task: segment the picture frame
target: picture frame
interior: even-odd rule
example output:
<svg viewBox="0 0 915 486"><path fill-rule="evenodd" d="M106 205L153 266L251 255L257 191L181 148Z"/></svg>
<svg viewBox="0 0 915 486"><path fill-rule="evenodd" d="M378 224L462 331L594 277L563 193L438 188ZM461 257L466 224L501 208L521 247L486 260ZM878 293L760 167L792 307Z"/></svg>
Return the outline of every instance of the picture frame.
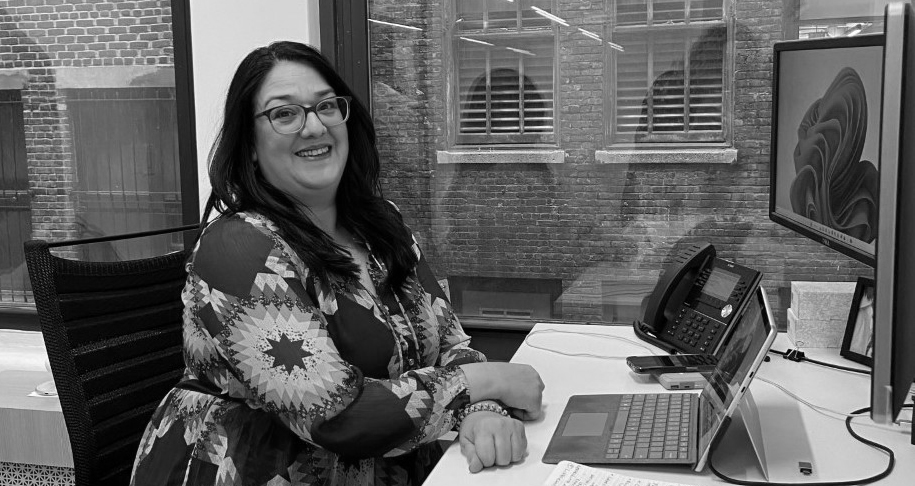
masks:
<svg viewBox="0 0 915 486"><path fill-rule="evenodd" d="M859 277L855 288L840 352L841 356L857 363L873 367L873 341L875 284L873 279L866 277Z"/></svg>

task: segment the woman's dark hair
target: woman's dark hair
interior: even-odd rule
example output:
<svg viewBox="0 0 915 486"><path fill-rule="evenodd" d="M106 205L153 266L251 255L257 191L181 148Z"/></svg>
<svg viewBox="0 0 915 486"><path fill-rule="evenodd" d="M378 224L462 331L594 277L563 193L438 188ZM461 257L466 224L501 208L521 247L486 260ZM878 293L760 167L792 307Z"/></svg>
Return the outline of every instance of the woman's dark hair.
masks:
<svg viewBox="0 0 915 486"><path fill-rule="evenodd" d="M256 167L253 157L255 150L255 98L267 75L276 64L283 61L295 62L314 68L339 96L353 96L348 123L349 154L336 197L339 224L368 243L377 257L389 267L389 284L399 290L418 260L412 249L412 237L396 207L384 200L379 181L380 166L374 126L369 112L324 57L316 49L301 43L282 41L255 49L242 60L233 77L226 98L223 123L210 154L209 176L213 192L210 203L222 214L232 214L243 211L257 212L271 220L310 270L324 278L329 273L358 277L358 268L348 253L298 209L302 207L292 197L267 181Z"/></svg>

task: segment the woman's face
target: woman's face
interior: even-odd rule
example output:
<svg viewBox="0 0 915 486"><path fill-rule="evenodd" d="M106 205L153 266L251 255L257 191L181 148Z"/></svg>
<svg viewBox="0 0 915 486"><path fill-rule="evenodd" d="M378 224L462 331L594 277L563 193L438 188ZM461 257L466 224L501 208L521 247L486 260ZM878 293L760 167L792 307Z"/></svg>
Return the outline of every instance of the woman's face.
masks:
<svg viewBox="0 0 915 486"><path fill-rule="evenodd" d="M266 116L257 117L255 121L255 160L265 179L284 192L310 206L333 201L346 164L348 153L348 133L346 123L327 128L323 125L314 112L309 112L303 129L291 134L280 134L275 132ZM255 98L255 113L286 104L298 104L308 107L336 94L322 76L312 67L298 62L282 61L276 64L267 75Z"/></svg>

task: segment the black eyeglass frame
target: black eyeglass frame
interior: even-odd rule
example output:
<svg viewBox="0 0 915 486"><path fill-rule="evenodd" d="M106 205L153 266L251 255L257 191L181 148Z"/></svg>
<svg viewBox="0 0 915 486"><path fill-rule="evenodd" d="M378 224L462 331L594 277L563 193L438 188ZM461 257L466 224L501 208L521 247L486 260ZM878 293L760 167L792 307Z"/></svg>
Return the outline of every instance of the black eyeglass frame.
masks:
<svg viewBox="0 0 915 486"><path fill-rule="evenodd" d="M307 122L308 114L313 112L321 123L327 128L338 126L345 123L349 119L352 96L333 96L320 100L312 106L307 106L295 103L289 103L269 108L259 113L255 114L255 118L266 117L271 126L275 132L282 135L295 133L302 130ZM280 132L273 123L269 116L270 112L290 106L297 106L303 109L304 113L301 126L296 129L289 132ZM321 116L315 108L328 100L343 99L347 107L345 116L341 122L329 125L322 120Z"/></svg>

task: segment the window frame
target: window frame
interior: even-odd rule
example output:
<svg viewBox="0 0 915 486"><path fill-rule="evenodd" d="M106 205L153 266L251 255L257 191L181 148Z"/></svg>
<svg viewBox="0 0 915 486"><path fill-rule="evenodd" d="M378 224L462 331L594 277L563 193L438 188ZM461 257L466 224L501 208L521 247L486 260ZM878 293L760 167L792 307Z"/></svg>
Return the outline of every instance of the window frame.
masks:
<svg viewBox="0 0 915 486"><path fill-rule="evenodd" d="M495 29L491 32L473 33L474 37L492 38L541 35L548 30L552 36L552 109L552 132L525 134L521 133L501 134L461 134L460 129L460 95L459 70L457 64L457 50L460 43L460 35L455 27L457 16L457 0L444 0L443 5L444 30L443 35L443 84L445 93L446 119L450 121L446 124L447 147L452 148L480 147L494 149L541 149L558 148L560 139L559 86L559 52L560 32L555 23L550 22L548 27L525 29L518 27L510 29ZM557 0L551 0L551 10L555 11L558 4ZM517 6L520 24L520 2Z"/></svg>
<svg viewBox="0 0 915 486"><path fill-rule="evenodd" d="M372 113L371 72L369 46L370 32L368 22L368 2L345 0L319 0L320 36L321 52L334 66L338 73L352 90L355 97Z"/></svg>
<svg viewBox="0 0 915 486"><path fill-rule="evenodd" d="M172 27L174 58L175 98L176 98L180 185L182 201L182 219L184 224L194 224L200 222L202 217L199 202L198 160L197 153L193 66L190 6L189 0L171 0L172 16ZM197 235L183 234L185 247L193 247Z"/></svg>
<svg viewBox="0 0 915 486"><path fill-rule="evenodd" d="M604 97L606 146L611 149L631 149L637 147L642 149L675 150L681 148L697 149L706 148L715 149L733 147L734 91L736 58L734 7L735 0L722 0L722 20L708 21L685 21L670 27L666 25L658 27L644 26L616 26L616 2L607 0L606 9L610 22L606 28L607 37L613 42L617 31L636 32L640 30L678 28L685 30L694 29L698 26L710 27L715 26L723 26L726 30L724 54L722 61L722 110L721 135L714 138L697 137L693 141L683 136L684 132L656 135L650 139L639 141L635 140L635 132L626 132L626 135L620 135L616 128L618 53L608 45L605 49L605 63L608 72L606 88L608 95ZM687 7L691 0L683 0ZM732 159L728 154L725 159ZM650 18L650 10L646 15Z"/></svg>

